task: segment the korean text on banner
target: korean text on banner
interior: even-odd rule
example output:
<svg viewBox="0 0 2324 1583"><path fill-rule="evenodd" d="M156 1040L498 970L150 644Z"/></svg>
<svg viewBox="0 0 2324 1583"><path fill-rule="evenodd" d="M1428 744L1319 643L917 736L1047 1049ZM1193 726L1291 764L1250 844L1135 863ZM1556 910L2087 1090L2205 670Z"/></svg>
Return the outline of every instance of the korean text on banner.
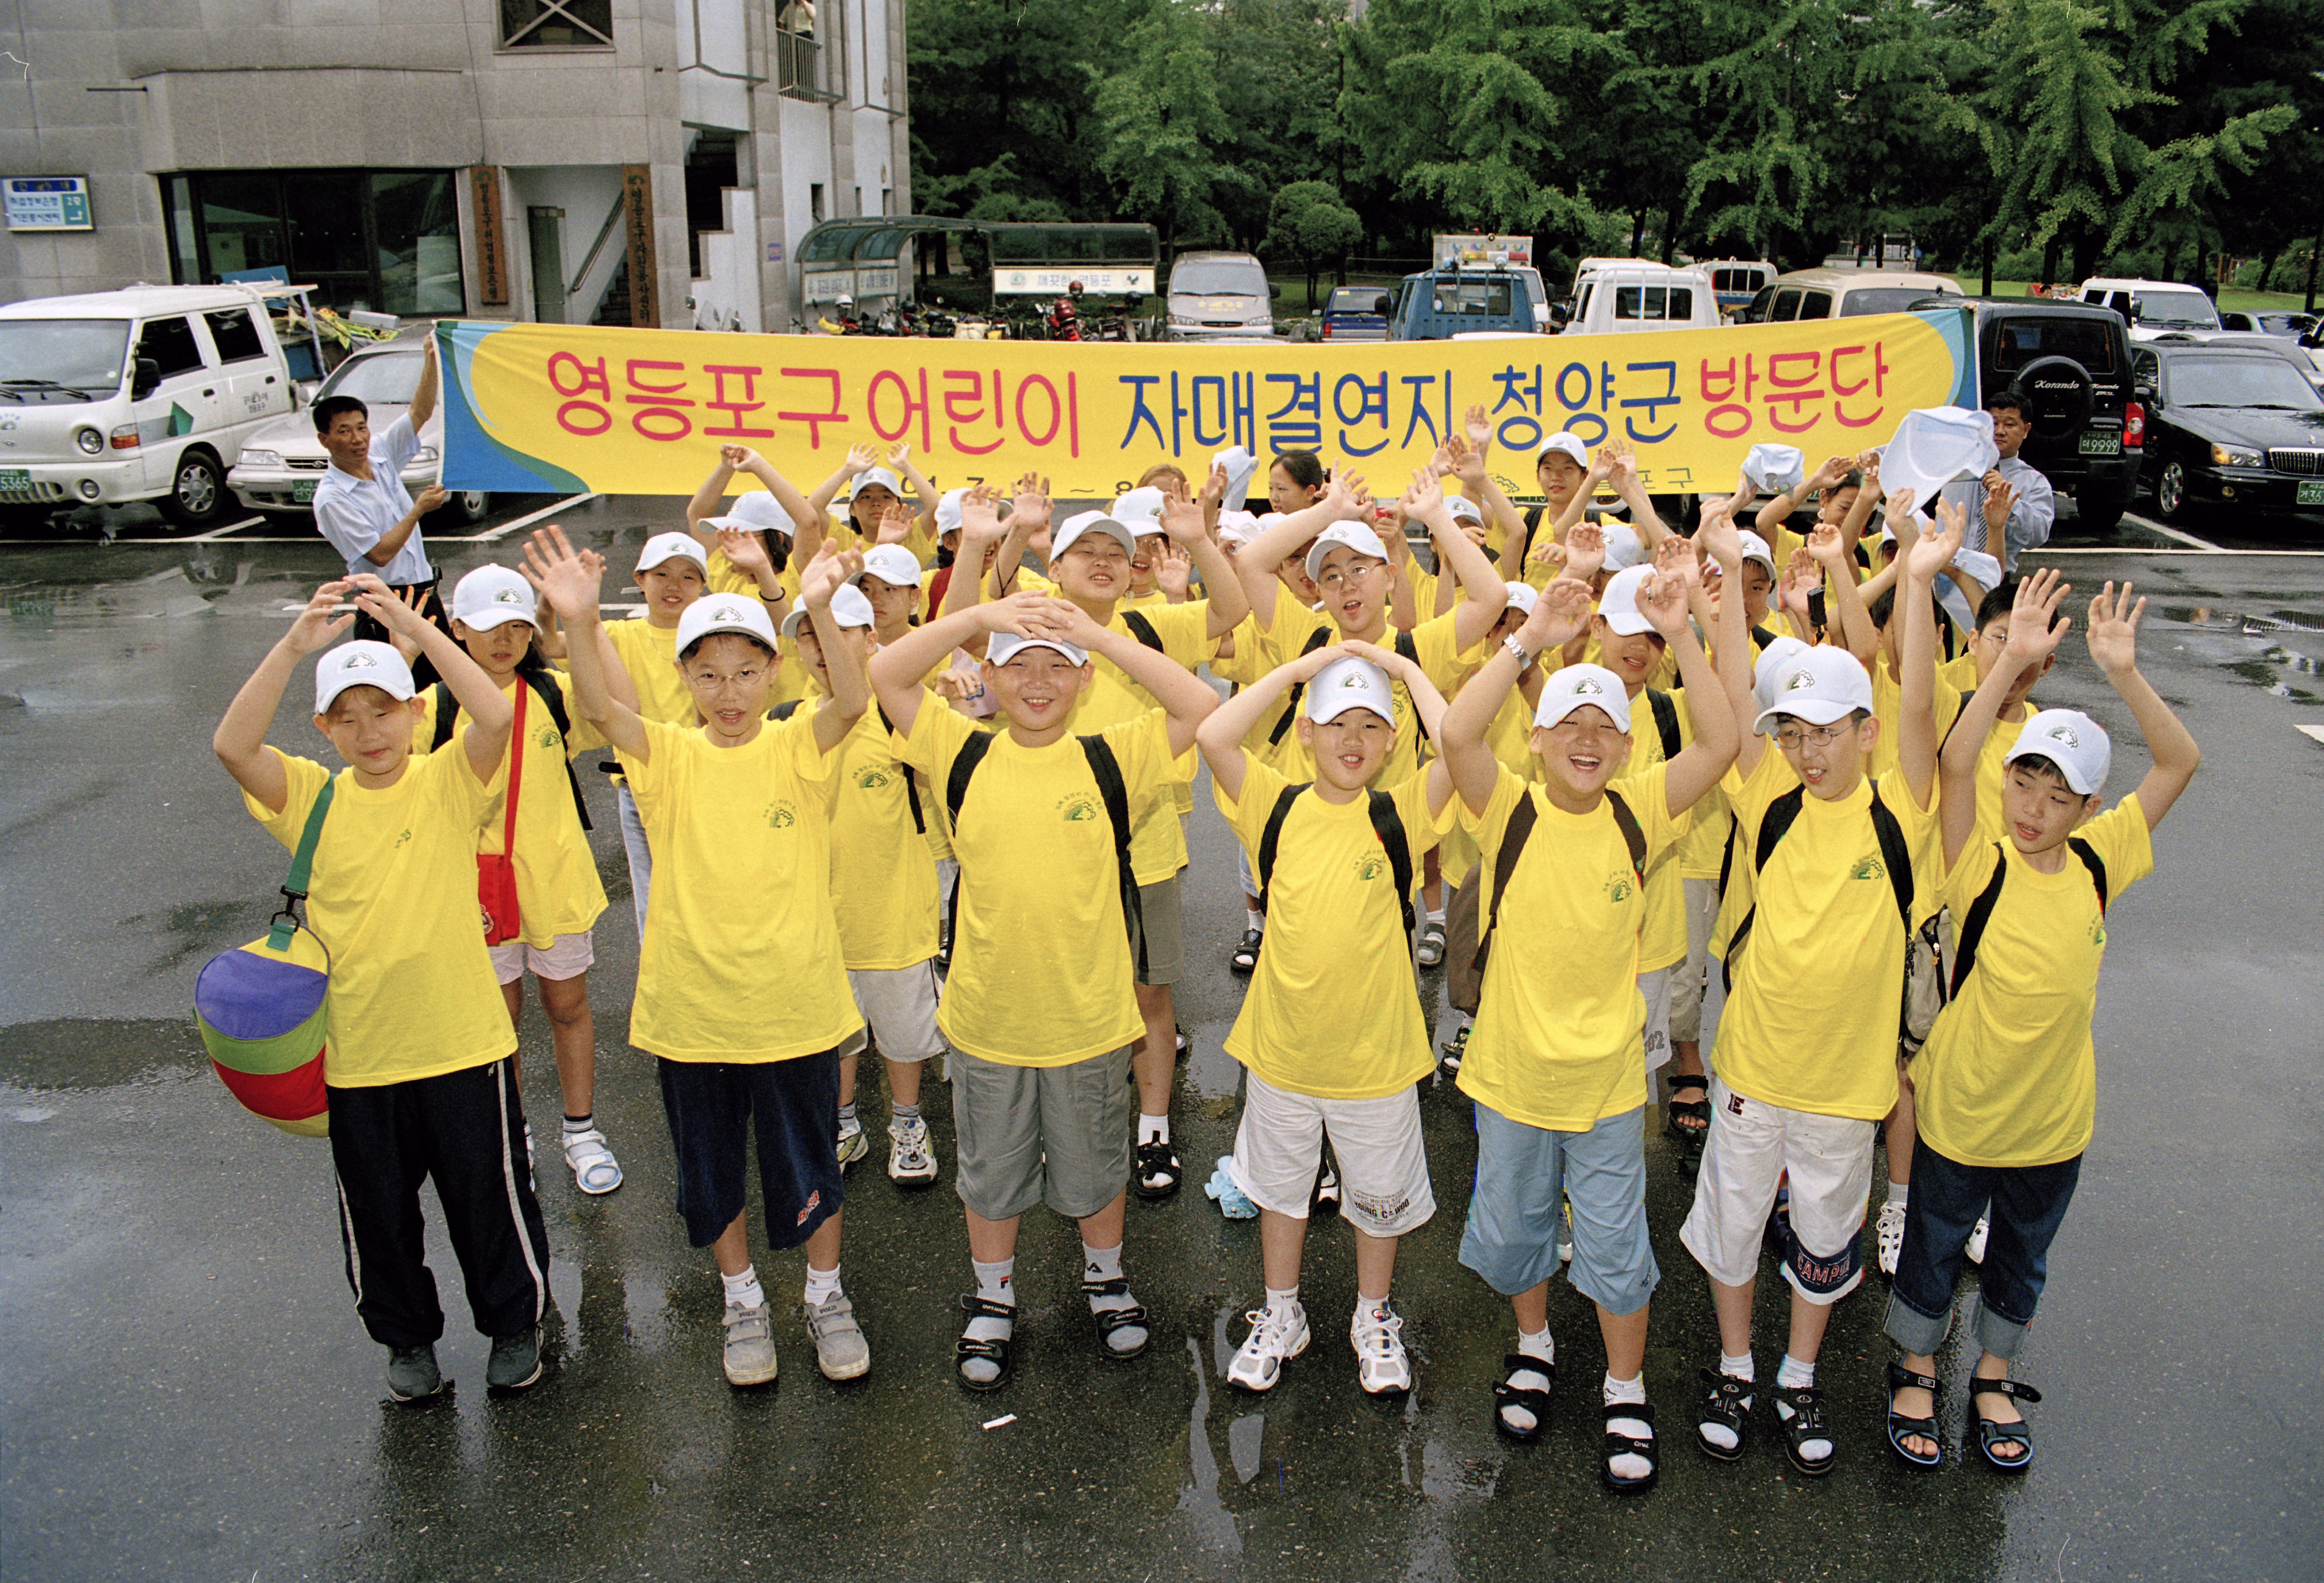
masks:
<svg viewBox="0 0 2324 1583"><path fill-rule="evenodd" d="M1967 311L1947 310L1645 335L1349 345L1203 345L833 337L449 321L438 325L447 394L446 486L453 490L688 494L699 484L714 446L742 442L805 485L828 474L853 441L908 442L923 470L945 487L1038 472L1060 498L1110 498L1160 459L1198 471L1214 452L1239 444L1260 455L1308 448L1368 476L1377 492L1392 494L1480 403L1495 429L1494 472L1509 495L1538 498L1531 461L1548 435L1569 428L1591 447L1618 439L1636 447L1645 486L1661 493L1726 491L1753 443L1793 444L1816 456L1857 452L1886 440L1908 410L1978 401Z"/></svg>

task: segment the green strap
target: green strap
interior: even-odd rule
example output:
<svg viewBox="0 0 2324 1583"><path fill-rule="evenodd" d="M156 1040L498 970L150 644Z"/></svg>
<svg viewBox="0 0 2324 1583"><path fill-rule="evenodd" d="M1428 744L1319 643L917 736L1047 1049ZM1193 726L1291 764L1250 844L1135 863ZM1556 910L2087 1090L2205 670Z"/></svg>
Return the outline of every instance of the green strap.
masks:
<svg viewBox="0 0 2324 1583"><path fill-rule="evenodd" d="M286 904L272 920L268 937L268 945L275 951L286 951L302 921L294 909L307 899L313 859L326 815L334 797L337 777L327 779L309 814L281 891Z"/></svg>

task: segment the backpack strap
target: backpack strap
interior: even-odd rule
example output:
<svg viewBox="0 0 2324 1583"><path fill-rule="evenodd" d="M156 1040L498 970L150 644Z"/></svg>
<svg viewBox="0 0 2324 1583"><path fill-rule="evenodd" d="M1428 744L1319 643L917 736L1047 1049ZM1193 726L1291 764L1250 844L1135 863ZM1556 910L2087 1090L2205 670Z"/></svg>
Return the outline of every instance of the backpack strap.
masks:
<svg viewBox="0 0 2324 1583"><path fill-rule="evenodd" d="M1141 900L1130 857L1132 829L1126 785L1111 746L1100 735L1089 734L1077 739L1087 759L1112 826L1125 925L1135 945L1139 975L1142 977L1148 968Z"/></svg>
<svg viewBox="0 0 2324 1583"><path fill-rule="evenodd" d="M1763 626L1755 626L1749 629L1748 635L1756 649L1763 650L1772 642L1776 635L1774 631Z"/></svg>
<svg viewBox="0 0 2324 1583"><path fill-rule="evenodd" d="M1538 809L1529 787L1524 789L1504 828L1500 845L1496 856L1491 900L1481 926L1472 967L1481 976L1486 968L1501 905L1521 853L1537 820Z"/></svg>
<svg viewBox="0 0 2324 1583"><path fill-rule="evenodd" d="M1406 940L1412 940L1416 919L1413 900L1413 864L1407 836L1390 792L1367 788L1368 812L1374 833L1388 854L1402 914L1402 923Z"/></svg>
<svg viewBox="0 0 2324 1583"><path fill-rule="evenodd" d="M1125 610L1120 612L1121 620L1136 640L1144 647L1158 654L1166 653L1164 643L1158 632L1148 618L1139 610Z"/></svg>
<svg viewBox="0 0 2324 1583"><path fill-rule="evenodd" d="M1956 950L1956 962L1950 982L1950 994L1957 999L1966 980L1979 943L2002 891L2008 865L2006 849L1997 841L1995 873L1975 899L1961 922ZM2085 839L2069 836L2068 846L2089 870L2096 890L2102 920L2107 908L2109 888L2104 861Z"/></svg>
<svg viewBox="0 0 2324 1583"><path fill-rule="evenodd" d="M296 931L304 925L299 910L309 897L312 864L325 820L334 797L337 777L327 778L309 812L294 851L290 870L281 890L285 904L272 920L267 939L270 949L286 952Z"/></svg>
<svg viewBox="0 0 2324 1583"><path fill-rule="evenodd" d="M949 827L957 830L964 798L972 777L993 744L994 733L977 731L965 741L954 757L947 775L945 800Z"/></svg>
<svg viewBox="0 0 2324 1583"><path fill-rule="evenodd" d="M451 739L458 709L457 701L446 684L439 681L434 685L434 728L429 748L431 753L444 747Z"/></svg>
<svg viewBox="0 0 2324 1583"><path fill-rule="evenodd" d="M2080 836L2069 836L2067 846L2082 862L2089 873L2096 888L2102 921L2106 914L2109 899L2109 884L2106 865L2092 845Z"/></svg>
<svg viewBox="0 0 2324 1583"><path fill-rule="evenodd" d="M503 855L512 864L525 752L527 709L531 689L528 686L518 690L509 742L505 750L509 756L507 787L504 797L504 833Z"/></svg>
<svg viewBox="0 0 2324 1583"><path fill-rule="evenodd" d="M1285 709L1268 736L1269 746L1280 743L1296 717L1305 687L1304 683L1294 683L1288 690ZM1333 629L1327 624L1312 632L1301 649L1301 655L1310 654L1325 646L1332 637Z"/></svg>
<svg viewBox="0 0 2324 1583"><path fill-rule="evenodd" d="M1797 786L1773 800L1762 816L1753 851L1753 869L1755 876L1763 870L1773 852L1803 809L1805 786ZM1732 963L1753 926L1757 908L1756 887L1754 899L1731 936L1722 963L1723 982L1730 992L1733 986ZM1735 833L1739 839L1739 820Z"/></svg>
<svg viewBox="0 0 2324 1583"><path fill-rule="evenodd" d="M802 700L793 699L777 704L770 711L768 718L772 721L784 722L791 719L798 710Z"/></svg>
<svg viewBox="0 0 2324 1583"><path fill-rule="evenodd" d="M570 720L559 688L545 671L528 672L520 671L520 675L549 711L559 734L560 741L569 744L571 731ZM579 822L584 831L593 831L594 824L582 795L579 783L568 751L565 756L565 770Z"/></svg>
<svg viewBox="0 0 2324 1583"><path fill-rule="evenodd" d="M1610 813L1624 839L1631 865L1642 892L1646 882L1644 871L1646 851L1646 844L1642 827L1626 800L1609 787L1605 794Z"/></svg>
<svg viewBox="0 0 2324 1583"><path fill-rule="evenodd" d="M1657 731L1665 763L1674 760L1683 752L1683 743L1676 704L1670 693L1650 688L1645 692Z"/></svg>
<svg viewBox="0 0 2324 1583"><path fill-rule="evenodd" d="M1272 877L1282 829L1292 804L1313 783L1302 783L1284 787L1270 812L1263 830L1258 857L1257 877L1259 882L1259 911L1264 915L1268 910Z"/></svg>
<svg viewBox="0 0 2324 1583"><path fill-rule="evenodd" d="M1914 933L1913 912L1915 890L1909 845L1895 815L1886 807L1876 785L1871 790L1870 813L1877 842L1899 910L1902 927L1907 938Z"/></svg>

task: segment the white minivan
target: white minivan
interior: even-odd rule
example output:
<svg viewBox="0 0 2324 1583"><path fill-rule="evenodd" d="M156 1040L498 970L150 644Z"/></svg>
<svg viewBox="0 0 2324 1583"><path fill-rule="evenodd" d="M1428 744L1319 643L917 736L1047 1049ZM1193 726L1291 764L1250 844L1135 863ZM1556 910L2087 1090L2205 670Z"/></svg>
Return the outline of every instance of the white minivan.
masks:
<svg viewBox="0 0 2324 1583"><path fill-rule="evenodd" d="M1645 261L1615 261L1580 274L1570 318L1559 327L1563 333L1587 335L1716 327L1721 323L1716 291L1710 272L1699 267L1666 265Z"/></svg>
<svg viewBox="0 0 2324 1583"><path fill-rule="evenodd" d="M29 300L0 306L0 507L51 511L76 505L115 505L150 499L172 524L193 529L216 525L237 508L225 476L252 429L296 408L297 393L263 298L253 287L220 286L131 287L108 292Z"/></svg>

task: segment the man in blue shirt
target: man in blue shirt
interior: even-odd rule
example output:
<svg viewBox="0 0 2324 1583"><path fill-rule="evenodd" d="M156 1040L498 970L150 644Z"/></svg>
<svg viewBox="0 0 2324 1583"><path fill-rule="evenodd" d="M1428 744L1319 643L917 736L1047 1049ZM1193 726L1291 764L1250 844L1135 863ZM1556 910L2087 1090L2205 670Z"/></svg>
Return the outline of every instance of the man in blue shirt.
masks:
<svg viewBox="0 0 2324 1583"><path fill-rule="evenodd" d="M364 402L351 396L324 397L311 410L318 437L331 460L312 505L320 532L344 557L349 576L372 573L439 626L445 621L436 591L437 575L428 557L419 526L420 518L443 504L447 494L439 485L429 484L415 502L401 483L401 471L420 447L417 431L432 418L438 393L438 371L432 336L428 342L415 392L407 411L374 439ZM385 630L365 630L369 618L358 613L355 636L386 640Z"/></svg>

